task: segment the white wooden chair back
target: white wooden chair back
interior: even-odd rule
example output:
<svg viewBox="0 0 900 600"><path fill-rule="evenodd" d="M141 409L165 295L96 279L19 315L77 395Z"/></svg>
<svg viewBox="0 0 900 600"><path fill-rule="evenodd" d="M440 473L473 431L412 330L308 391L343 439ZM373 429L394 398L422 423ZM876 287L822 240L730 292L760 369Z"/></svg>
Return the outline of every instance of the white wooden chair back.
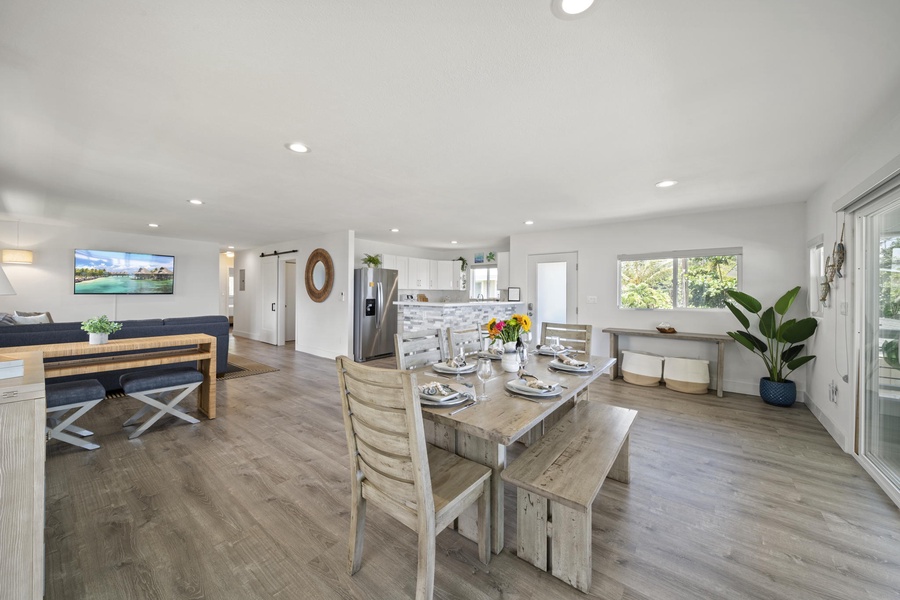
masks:
<svg viewBox="0 0 900 600"><path fill-rule="evenodd" d="M440 362L446 357L443 335L440 329L430 329L419 331L395 334L395 352L398 368L402 370L408 370Z"/></svg>
<svg viewBox="0 0 900 600"><path fill-rule="evenodd" d="M476 324L465 328L447 328L448 350L448 355L453 356L457 356L461 347L466 357L475 355L481 351L482 347L482 327Z"/></svg>
<svg viewBox="0 0 900 600"><path fill-rule="evenodd" d="M571 347L575 350L583 352L589 356L591 352L592 325L588 324L571 324L542 322L540 344L547 344L547 337L559 337L560 344Z"/></svg>

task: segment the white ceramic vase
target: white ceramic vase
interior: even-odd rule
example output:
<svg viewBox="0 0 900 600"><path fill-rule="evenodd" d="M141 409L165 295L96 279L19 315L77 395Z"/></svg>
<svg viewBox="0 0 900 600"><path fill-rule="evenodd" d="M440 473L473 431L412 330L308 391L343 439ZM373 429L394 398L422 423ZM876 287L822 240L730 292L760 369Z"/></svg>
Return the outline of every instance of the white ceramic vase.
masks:
<svg viewBox="0 0 900 600"><path fill-rule="evenodd" d="M109 339L108 338L109 334L105 333L89 333L89 344L94 345L104 344L108 343Z"/></svg>
<svg viewBox="0 0 900 600"><path fill-rule="evenodd" d="M505 372L512 373L518 372L519 368L518 359L516 353L516 342L507 342L503 344L504 354L503 352L501 359L501 367Z"/></svg>

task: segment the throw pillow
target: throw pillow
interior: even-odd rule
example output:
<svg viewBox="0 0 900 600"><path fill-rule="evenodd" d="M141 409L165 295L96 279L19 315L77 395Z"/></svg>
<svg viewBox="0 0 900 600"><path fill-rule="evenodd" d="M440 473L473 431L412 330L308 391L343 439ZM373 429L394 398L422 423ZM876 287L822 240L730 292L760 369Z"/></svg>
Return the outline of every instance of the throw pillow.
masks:
<svg viewBox="0 0 900 600"><path fill-rule="evenodd" d="M0 326L9 326L17 324L15 320L13 315L8 313L0 313Z"/></svg>
<svg viewBox="0 0 900 600"><path fill-rule="evenodd" d="M47 317L49 324L54 322L50 313L45 311L37 312L14 311L14 316L27 317L34 317L44 315Z"/></svg>
<svg viewBox="0 0 900 600"><path fill-rule="evenodd" d="M50 323L48 316L45 312L35 316L26 316L12 315L17 324L21 325L28 324L33 324Z"/></svg>

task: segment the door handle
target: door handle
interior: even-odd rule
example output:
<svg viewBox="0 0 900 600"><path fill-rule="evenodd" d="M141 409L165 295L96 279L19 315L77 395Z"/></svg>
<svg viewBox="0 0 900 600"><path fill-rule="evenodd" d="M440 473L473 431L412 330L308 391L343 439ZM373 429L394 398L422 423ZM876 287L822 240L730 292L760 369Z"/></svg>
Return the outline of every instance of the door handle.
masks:
<svg viewBox="0 0 900 600"><path fill-rule="evenodd" d="M383 297L383 290L382 283L378 281L377 286L377 295L376 318L376 328L379 328L381 325L381 319L382 315L384 298Z"/></svg>
<svg viewBox="0 0 900 600"><path fill-rule="evenodd" d="M274 312L276 311L276 303L273 302L271 305L271 311Z"/></svg>

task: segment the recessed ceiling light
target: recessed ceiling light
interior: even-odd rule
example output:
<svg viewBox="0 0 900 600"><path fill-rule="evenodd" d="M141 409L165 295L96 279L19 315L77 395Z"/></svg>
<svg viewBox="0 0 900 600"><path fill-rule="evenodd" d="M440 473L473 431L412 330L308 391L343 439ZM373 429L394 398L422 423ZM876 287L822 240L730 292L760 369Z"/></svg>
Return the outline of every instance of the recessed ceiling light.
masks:
<svg viewBox="0 0 900 600"><path fill-rule="evenodd" d="M534 223L534 221L530 220L524 222L525 225L533 225Z"/></svg>
<svg viewBox="0 0 900 600"><path fill-rule="evenodd" d="M458 244L458 241L454 240L453 240L449 243L454 244Z"/></svg>
<svg viewBox="0 0 900 600"><path fill-rule="evenodd" d="M226 254L226 257L231 258L235 257L234 256L234 252L232 251L228 251L224 254Z"/></svg>
<svg viewBox="0 0 900 600"><path fill-rule="evenodd" d="M149 223L148 226L152 228L156 228L160 226L159 225L155 223Z"/></svg>
<svg viewBox="0 0 900 600"><path fill-rule="evenodd" d="M290 150L294 152L301 153L307 153L311 150L304 144L300 142L286 143L286 147Z"/></svg>
<svg viewBox="0 0 900 600"><path fill-rule="evenodd" d="M677 184L678 182L674 180L664 180L654 184L659 188L666 188L671 187Z"/></svg>
<svg viewBox="0 0 900 600"><path fill-rule="evenodd" d="M201 200L199 199L194 198L196 199L190 199L188 202L194 205L201 205L205 203Z"/></svg>
<svg viewBox="0 0 900 600"><path fill-rule="evenodd" d="M551 10L556 17L566 20L583 17L595 4L594 0L551 0Z"/></svg>
<svg viewBox="0 0 900 600"><path fill-rule="evenodd" d="M393 228L390 230L392 233L396 233L399 232L399 229L397 228Z"/></svg>
<svg viewBox="0 0 900 600"><path fill-rule="evenodd" d="M232 246L228 246L227 248L229 249L233 249L236 247Z"/></svg>

